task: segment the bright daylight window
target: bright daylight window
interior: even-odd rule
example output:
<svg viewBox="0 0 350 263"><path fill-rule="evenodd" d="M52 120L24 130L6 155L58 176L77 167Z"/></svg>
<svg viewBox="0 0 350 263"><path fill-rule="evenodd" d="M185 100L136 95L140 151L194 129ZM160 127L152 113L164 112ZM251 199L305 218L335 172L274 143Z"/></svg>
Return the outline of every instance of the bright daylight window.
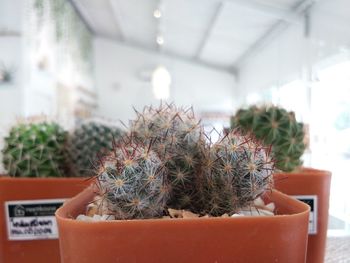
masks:
<svg viewBox="0 0 350 263"><path fill-rule="evenodd" d="M311 103L312 115L311 131L312 147L312 166L327 169L332 171L332 178L330 202L330 219L329 226L333 233L350 233L350 196L348 188L350 184L350 177L347 173L350 160L350 65L350 61L346 61L326 68L318 73L318 82L314 83L312 90L312 99Z"/></svg>
<svg viewBox="0 0 350 263"><path fill-rule="evenodd" d="M310 148L304 155L304 165L321 169L330 170L332 173L330 204L329 234L334 235L342 235L350 233L350 194L348 189L350 184L350 175L346 172L350 163L350 61L345 61L325 68L317 72L317 80L311 84L311 99L308 101L307 87L305 82L301 80L295 80L278 87L276 86L271 88L262 94L250 94L247 99L247 104L258 103L263 101L279 105L287 109L295 112L297 120L309 124Z"/></svg>
<svg viewBox="0 0 350 263"><path fill-rule="evenodd" d="M330 204L330 217L329 224L330 234L346 234L350 233L350 195L348 190L350 183L350 177L347 172L350 161L350 60L330 66L318 72L318 81L312 83L311 94L310 116L308 116L308 109L307 90L304 82L300 80L295 80L280 87L271 89L268 96L271 102L275 103L295 112L298 120L310 124L310 144L311 152L310 157L304 158L306 166L315 167L332 171L332 178Z"/></svg>

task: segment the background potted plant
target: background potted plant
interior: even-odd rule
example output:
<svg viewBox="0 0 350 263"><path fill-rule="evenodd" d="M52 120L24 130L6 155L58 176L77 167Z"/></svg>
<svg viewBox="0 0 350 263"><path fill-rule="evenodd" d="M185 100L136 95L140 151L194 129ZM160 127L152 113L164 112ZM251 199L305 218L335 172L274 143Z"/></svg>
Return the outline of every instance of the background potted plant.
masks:
<svg viewBox="0 0 350 263"><path fill-rule="evenodd" d="M277 106L252 106L246 109L240 109L231 120L231 128L238 128L247 133L251 133L259 139L266 145L271 145L273 155L276 160L276 166L277 170L274 176L276 189L277 189L287 194L292 195L305 202L311 206L307 262L312 263L323 262L325 253L326 238L328 222L328 217L329 199L331 176L331 172L302 167L301 157L305 149L305 135L303 123L297 122L294 113Z"/></svg>
<svg viewBox="0 0 350 263"><path fill-rule="evenodd" d="M3 150L3 163L9 175L0 177L0 199L1 203L0 216L0 262L56 262L60 262L57 227L54 212L64 201L80 192L90 183L87 177L81 177L89 174L79 171L73 174L74 169L72 164L79 165L83 157L79 143L82 142L89 147L91 159L95 156L98 151L107 146L100 142L108 132L96 124L94 133L88 132L92 124L84 126L86 132L81 135L79 127L68 140L68 133L61 128L57 123L39 120L21 123L11 129L5 139L5 146ZM74 162L68 161L74 157ZM98 142L93 139L99 137ZM90 147L93 142L95 147Z"/></svg>
<svg viewBox="0 0 350 263"><path fill-rule="evenodd" d="M95 176L96 170L96 164L99 159L103 158L103 155L113 149L112 148L113 142L118 140L122 136L123 132L114 122L100 119L88 119L79 124L68 137L66 145L66 148L68 156L67 160L70 174L71 176L80 177L90 177Z"/></svg>
<svg viewBox="0 0 350 263"><path fill-rule="evenodd" d="M89 188L69 201L56 212L59 227L62 262L96 262L96 259L106 262L271 262L275 261L288 262L304 262L306 253L308 217L309 206L276 191L271 192L273 163L269 156L269 151L253 138L234 131L220 138L218 142L211 142L209 136L204 135L202 127L194 117L192 110L181 109L171 105L162 105L158 108L146 107L131 124L131 131L116 144L110 154L101 161L94 187ZM259 209L253 202L259 197L263 197L268 202L275 202L278 215L269 217L229 218L233 214L245 209ZM187 211L195 217L190 219L162 219L168 207ZM85 214L86 209L92 218L117 219L108 221L90 222L76 220L79 214Z"/></svg>

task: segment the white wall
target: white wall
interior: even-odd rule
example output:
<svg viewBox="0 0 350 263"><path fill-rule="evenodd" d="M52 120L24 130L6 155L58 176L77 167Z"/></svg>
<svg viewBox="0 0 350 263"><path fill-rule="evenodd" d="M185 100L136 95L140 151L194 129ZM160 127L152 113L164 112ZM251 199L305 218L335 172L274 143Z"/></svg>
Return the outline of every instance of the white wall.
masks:
<svg viewBox="0 0 350 263"><path fill-rule="evenodd" d="M96 38L94 44L96 82L98 93L98 110L97 114L110 118L119 119L125 122L134 117L132 106L140 110L144 105L155 104L159 103L153 95L149 77L153 69L159 65L164 65L169 71L172 77L171 93L169 101L174 102L178 105L193 105L196 112L207 111L231 112L234 106L235 84L235 79L233 75L225 72L219 71L196 64L174 59L158 54L149 52L119 44L111 40L100 38Z"/></svg>
<svg viewBox="0 0 350 263"><path fill-rule="evenodd" d="M19 15L21 11L22 6L19 0L10 1L6 0L7 1L1 1L0 6L0 30L4 32L8 32L8 34L0 35L0 69L3 65L7 68L13 71L12 78L14 79L9 83L0 83L0 130L14 120L14 117L20 115L23 109L22 104L21 88L22 66L22 51L21 20Z"/></svg>
<svg viewBox="0 0 350 263"><path fill-rule="evenodd" d="M90 65L82 63L83 56L79 56L81 35L85 32L82 24L75 24L75 26L65 28L65 41L56 41L56 26L51 13L52 1L44 1L44 18L39 24L37 12L33 8L35 0L0 0L0 68L3 64L8 68L13 69L13 80L8 83L0 83L0 174L1 172L1 150L3 146L3 138L7 133L8 129L16 122L16 117L26 117L41 114L46 114L68 127L74 125L74 114L78 100L85 102L92 99L83 99L82 90L90 92L94 91L91 72L85 73ZM47 66L42 69L38 67L39 61L47 61ZM67 63L67 58L71 59L71 64Z"/></svg>
<svg viewBox="0 0 350 263"><path fill-rule="evenodd" d="M21 86L19 85L21 80L21 67L20 63L21 59L21 38L16 36L11 36L7 37L0 37L0 68L2 63L8 68L13 69L13 80L8 83L0 83L0 125L5 125L12 121L16 115L20 115L23 109L22 105Z"/></svg>
<svg viewBox="0 0 350 263"><path fill-rule="evenodd" d="M291 25L286 31L276 37L269 43L248 59L241 68L238 84L239 90L240 103L244 103L247 95L253 92L259 92L274 85L282 85L295 79L305 77L305 70L310 64L314 67L319 62L330 56L344 51L350 54L350 13L350 1L346 0L333 0L331 1L318 1L311 11L311 34L309 39L304 39L304 29L303 18L300 18L300 23Z"/></svg>
<svg viewBox="0 0 350 263"><path fill-rule="evenodd" d="M293 26L277 38L257 54L250 58L240 70L239 73L239 86L240 96L243 97L252 92L258 92L273 85L283 84L283 83L296 78L300 73L304 61L303 52L303 48L305 45L302 28L298 26Z"/></svg>
<svg viewBox="0 0 350 263"><path fill-rule="evenodd" d="M300 81L303 89L298 89L298 84L293 87L288 95L283 98L290 102L281 105L290 104L292 110L306 106L302 112L304 116L300 120L309 124L309 130L310 150L304 155L305 165L332 171L332 182L330 204L330 213L342 220L349 214L348 189L344 186L348 185L346 181L347 175L345 171L349 162L341 152L343 148L337 149L339 140L343 145L350 145L346 141L345 137L341 137L343 131L335 132L334 124L337 117L339 105L342 100L346 103L350 102L349 94L338 88L345 86L347 81L341 79L342 73L340 70L338 76L329 81L322 80L322 75L318 73L322 68L350 59L350 0L333 0L331 1L317 1L310 14L311 22L310 35L308 39L304 38L303 24L294 24L247 60L241 69L238 81L240 104L246 104L250 94L260 93L273 86L280 86L298 78L305 81ZM332 94L345 94L339 100ZM307 100L301 99L304 94ZM311 76L312 82L308 81ZM350 90L349 85L346 90ZM279 92L279 96L283 95Z"/></svg>
<svg viewBox="0 0 350 263"><path fill-rule="evenodd" d="M19 15L22 11L23 4L24 0L1 0L0 3L0 29L2 30L17 31L17 32L21 30L22 22Z"/></svg>
<svg viewBox="0 0 350 263"><path fill-rule="evenodd" d="M21 91L22 71L22 46L21 25L22 21L19 14L22 12L22 4L21 0L6 0L4 1L0 1L0 31L7 32L9 33L0 35L0 66L1 68L3 63L7 69L13 70L13 81L9 83L0 83L0 149L3 149L3 136L15 120L15 118L21 115L23 111L23 105L22 101L23 99ZM3 171L1 159L1 150L0 152L0 175Z"/></svg>

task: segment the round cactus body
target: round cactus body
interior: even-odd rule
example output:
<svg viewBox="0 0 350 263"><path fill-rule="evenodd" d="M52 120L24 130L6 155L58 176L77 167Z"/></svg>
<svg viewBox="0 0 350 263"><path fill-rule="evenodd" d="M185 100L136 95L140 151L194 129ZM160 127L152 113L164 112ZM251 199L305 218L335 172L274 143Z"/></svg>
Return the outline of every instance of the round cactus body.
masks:
<svg viewBox="0 0 350 263"><path fill-rule="evenodd" d="M143 112L137 112L137 119L131 122L131 130L135 136L147 140L156 139L159 147L158 151L164 150L161 143L165 142L167 147L187 147L187 145L192 145L197 143L201 136L201 130L198 118L197 120L192 109L192 108L185 109L183 108L179 108L172 104L164 104L166 105L161 105L157 108L151 107L145 107Z"/></svg>
<svg viewBox="0 0 350 263"><path fill-rule="evenodd" d="M252 133L257 139L262 140L265 145L272 145L272 150L276 163L276 168L285 171L291 171L302 164L301 159L305 149L303 124L296 121L295 116L293 112L287 112L285 109L274 106L268 107L259 107L253 106L248 109L240 109L237 113L231 120L231 128L239 128L248 133Z"/></svg>
<svg viewBox="0 0 350 263"><path fill-rule="evenodd" d="M70 169L74 176L94 176L96 172L96 164L99 157L102 158L104 154L109 153L112 149L113 142L118 140L121 136L122 132L119 128L109 125L94 121L89 121L78 126L70 137L68 145L68 150L70 157Z"/></svg>
<svg viewBox="0 0 350 263"><path fill-rule="evenodd" d="M165 158L165 167L167 171L167 180L171 188L171 196L168 205L174 208L185 209L192 209L197 204L192 201L195 200L197 179L197 168L200 164L201 160L200 152L200 148L203 142L202 133L202 129L198 121L195 117L192 108L185 109L179 108L172 104L166 104L156 108L150 107L146 107L142 113L138 113L137 119L131 123L132 134L137 138L148 141L152 141L152 149Z"/></svg>
<svg viewBox="0 0 350 263"><path fill-rule="evenodd" d="M44 123L38 123L20 124L12 128L5 140L5 146L3 150L2 149L4 166L10 176L19 177L60 177L65 176L66 160L66 156L65 145L67 137L67 134L58 124L54 123L42 122Z"/></svg>
<svg viewBox="0 0 350 263"><path fill-rule="evenodd" d="M241 135L238 131L233 131L227 135L224 136L215 144L206 150L207 154L207 161L204 167L203 199L206 200L205 205L205 212L215 216L221 215L225 213L231 214L239 209L250 205L257 198L263 194L272 187L272 179L271 175L275 164L269 155L269 151L253 138Z"/></svg>
<svg viewBox="0 0 350 263"><path fill-rule="evenodd" d="M168 195L166 189L164 164L155 152L153 152L150 148L134 142L130 140L128 143L123 142L109 155L103 161L97 178L99 190L103 206L107 209L103 213L112 214L118 219L152 218L162 216Z"/></svg>

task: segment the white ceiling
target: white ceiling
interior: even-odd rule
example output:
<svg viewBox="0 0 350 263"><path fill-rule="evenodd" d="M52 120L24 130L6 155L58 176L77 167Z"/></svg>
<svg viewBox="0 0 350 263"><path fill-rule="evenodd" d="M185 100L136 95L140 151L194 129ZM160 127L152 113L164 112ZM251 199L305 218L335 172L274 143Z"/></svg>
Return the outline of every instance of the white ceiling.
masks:
<svg viewBox="0 0 350 263"><path fill-rule="evenodd" d="M242 61L282 24L295 23L302 21L301 14L316 1L304 0L70 0L77 9L94 34L150 51L161 52L166 55L172 56L229 71L234 72ZM153 11L158 8L163 15L157 20L153 15ZM158 35L164 37L164 44L160 46L155 42Z"/></svg>

